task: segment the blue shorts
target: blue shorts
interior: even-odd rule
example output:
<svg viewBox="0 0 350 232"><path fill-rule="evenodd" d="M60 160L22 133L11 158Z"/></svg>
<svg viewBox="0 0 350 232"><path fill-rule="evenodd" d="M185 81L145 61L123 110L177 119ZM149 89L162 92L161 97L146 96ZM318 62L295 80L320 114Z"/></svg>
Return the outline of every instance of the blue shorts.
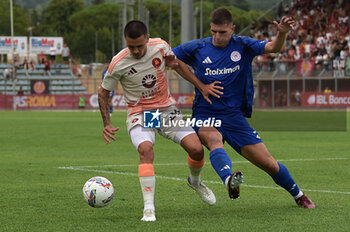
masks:
<svg viewBox="0 0 350 232"><path fill-rule="evenodd" d="M222 135L224 140L234 149L241 155L241 148L246 145L250 145L260 143L262 143L262 141L255 129L250 126L245 117L241 114L234 114L223 117L219 117L215 116L215 119L221 120L221 127L215 127ZM192 116L197 120L206 120L213 117L212 115L197 114ZM194 126L194 130L198 133L199 127Z"/></svg>

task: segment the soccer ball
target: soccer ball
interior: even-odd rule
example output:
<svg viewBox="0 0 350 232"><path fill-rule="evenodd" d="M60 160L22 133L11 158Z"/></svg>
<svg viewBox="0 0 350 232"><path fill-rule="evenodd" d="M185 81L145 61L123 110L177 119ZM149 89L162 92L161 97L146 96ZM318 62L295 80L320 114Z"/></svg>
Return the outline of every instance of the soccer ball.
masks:
<svg viewBox="0 0 350 232"><path fill-rule="evenodd" d="M98 176L94 177L93 177L86 182L83 187L83 195L85 200L91 207L95 207L98 208L103 207L109 204L113 198L114 193L114 189L112 183L106 178Z"/></svg>

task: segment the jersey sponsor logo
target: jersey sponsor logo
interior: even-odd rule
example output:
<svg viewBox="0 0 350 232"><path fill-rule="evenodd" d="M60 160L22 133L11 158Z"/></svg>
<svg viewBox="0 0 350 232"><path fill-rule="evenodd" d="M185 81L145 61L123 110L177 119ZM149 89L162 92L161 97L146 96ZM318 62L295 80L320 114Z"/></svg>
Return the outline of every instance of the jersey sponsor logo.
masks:
<svg viewBox="0 0 350 232"><path fill-rule="evenodd" d="M209 76L221 75L233 73L241 68L239 67L241 66L237 65L233 68L226 68L222 69L216 68L218 69L213 70L209 68L206 68L206 73L204 75L206 76L211 75Z"/></svg>
<svg viewBox="0 0 350 232"><path fill-rule="evenodd" d="M211 60L210 57L207 57L201 62L204 63L208 63L206 64L211 63L213 62Z"/></svg>
<svg viewBox="0 0 350 232"><path fill-rule="evenodd" d="M238 51L234 51L232 52L230 57L233 62L236 62L240 60L241 59L241 55Z"/></svg>
<svg viewBox="0 0 350 232"><path fill-rule="evenodd" d="M146 99L156 95L160 94L160 89L157 85L156 87L149 90L143 91L141 94L142 98Z"/></svg>
<svg viewBox="0 0 350 232"><path fill-rule="evenodd" d="M159 68L161 64L161 60L159 58L155 58L152 60L152 64L155 68Z"/></svg>
<svg viewBox="0 0 350 232"><path fill-rule="evenodd" d="M157 80L156 76L152 75L153 74L149 74L145 76L144 76L142 80L142 85L146 88L150 88L154 87L154 84L155 86Z"/></svg>
<svg viewBox="0 0 350 232"><path fill-rule="evenodd" d="M130 75L137 73L136 69L132 67L127 74Z"/></svg>

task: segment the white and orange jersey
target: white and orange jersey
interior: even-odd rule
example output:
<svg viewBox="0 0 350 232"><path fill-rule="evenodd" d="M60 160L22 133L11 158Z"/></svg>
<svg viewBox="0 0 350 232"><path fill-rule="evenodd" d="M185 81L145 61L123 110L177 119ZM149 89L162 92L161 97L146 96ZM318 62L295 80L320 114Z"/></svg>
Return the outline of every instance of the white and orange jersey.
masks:
<svg viewBox="0 0 350 232"><path fill-rule="evenodd" d="M142 58L138 59L133 57L128 48L124 49L115 56L113 58L108 68L108 70L102 83L102 87L107 90L111 91L115 89L118 81L121 83L123 90L125 99L128 105L128 115L142 112L145 109L156 109L175 105L175 100L171 97L166 76L166 68L164 56L166 54L173 54L170 46L163 40L159 38L149 39L147 46L147 52Z"/></svg>

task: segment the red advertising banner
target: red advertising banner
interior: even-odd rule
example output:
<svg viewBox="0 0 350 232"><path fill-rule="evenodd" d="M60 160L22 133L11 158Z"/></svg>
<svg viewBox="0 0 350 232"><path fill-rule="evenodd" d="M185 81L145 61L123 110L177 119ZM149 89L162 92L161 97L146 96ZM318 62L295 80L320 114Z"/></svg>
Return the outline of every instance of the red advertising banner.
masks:
<svg viewBox="0 0 350 232"><path fill-rule="evenodd" d="M85 109L98 109L98 98L97 94L64 94L60 95L44 94L36 95L21 95L13 97L12 95L0 95L0 109L13 109L13 99L15 99L16 108L19 109L75 109L82 108L81 106L83 105ZM194 98L194 94L172 94L177 103L177 107L191 107ZM123 95L118 94L113 97L112 102L113 105L116 109L121 108L126 108L127 104L124 99ZM83 99L85 104L81 104L79 100Z"/></svg>
<svg viewBox="0 0 350 232"><path fill-rule="evenodd" d="M303 92L301 95L301 105L305 107L350 107L350 92L336 92L332 93L316 92Z"/></svg>
<svg viewBox="0 0 350 232"><path fill-rule="evenodd" d="M310 77L314 74L313 73L315 62L313 59L303 59L296 61L296 69L298 76L305 77Z"/></svg>

